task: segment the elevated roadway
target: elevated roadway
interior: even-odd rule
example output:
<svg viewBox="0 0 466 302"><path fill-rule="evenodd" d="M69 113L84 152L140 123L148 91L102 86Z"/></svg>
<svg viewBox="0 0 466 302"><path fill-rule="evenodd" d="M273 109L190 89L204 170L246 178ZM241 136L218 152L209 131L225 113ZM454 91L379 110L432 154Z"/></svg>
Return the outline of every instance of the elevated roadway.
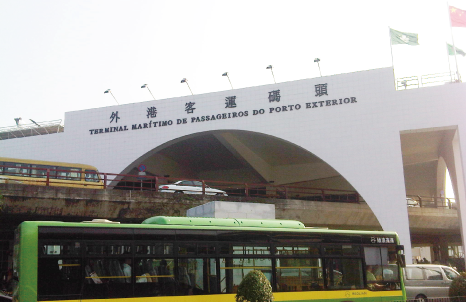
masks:
<svg viewBox="0 0 466 302"><path fill-rule="evenodd" d="M158 215L175 216L185 216L188 209L216 200L239 202L266 203L275 205L277 219L294 219L303 222L308 228L312 226L345 229L382 230L381 226L368 204L363 202L357 203L325 202L287 199L190 195L163 193L147 191L112 190L99 190L63 187L49 187L7 184L0 184L0 193L3 197L0 215L0 224L3 230L12 230L20 222L26 220L52 220L79 221L97 218L103 218L123 222L140 222L149 217ZM434 236L441 235L460 236L460 225L456 209L440 208L425 208L413 207L408 209L411 236L424 235Z"/></svg>

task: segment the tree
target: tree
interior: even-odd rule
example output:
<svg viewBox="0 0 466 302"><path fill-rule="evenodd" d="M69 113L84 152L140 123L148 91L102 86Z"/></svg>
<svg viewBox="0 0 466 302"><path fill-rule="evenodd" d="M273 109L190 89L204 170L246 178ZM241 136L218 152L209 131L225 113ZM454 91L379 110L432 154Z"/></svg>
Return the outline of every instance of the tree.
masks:
<svg viewBox="0 0 466 302"><path fill-rule="evenodd" d="M460 276L456 277L452 282L449 289L449 296L451 301L458 302L465 302L466 300L466 273L462 272L461 274L460 272Z"/></svg>
<svg viewBox="0 0 466 302"><path fill-rule="evenodd" d="M236 302L269 302L273 301L273 297L272 288L270 282L262 272L258 270L252 270L244 277L239 286L236 297Z"/></svg>

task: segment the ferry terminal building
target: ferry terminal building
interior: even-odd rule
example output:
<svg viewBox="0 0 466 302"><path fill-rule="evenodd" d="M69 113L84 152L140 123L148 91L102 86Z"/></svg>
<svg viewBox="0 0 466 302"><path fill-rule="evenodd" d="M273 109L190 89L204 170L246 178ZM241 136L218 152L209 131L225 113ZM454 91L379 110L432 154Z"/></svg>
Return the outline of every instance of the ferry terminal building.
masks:
<svg viewBox="0 0 466 302"><path fill-rule="evenodd" d="M406 196L414 195L438 197L443 195L446 166L452 179L461 231L461 245L466 246L463 231L466 225L466 196L465 192L466 126L466 83L453 83L416 89L396 90L391 67L373 70L239 89L70 112L65 113L65 131L51 135L38 135L21 138L0 140L0 156L6 157L78 163L93 165L101 172L137 175L137 166L144 164L149 175L169 175L175 178L203 179L257 183L271 183L275 185L298 184L309 187L356 190L372 210L384 230L397 231L404 246L407 259L411 259L411 244Z"/></svg>

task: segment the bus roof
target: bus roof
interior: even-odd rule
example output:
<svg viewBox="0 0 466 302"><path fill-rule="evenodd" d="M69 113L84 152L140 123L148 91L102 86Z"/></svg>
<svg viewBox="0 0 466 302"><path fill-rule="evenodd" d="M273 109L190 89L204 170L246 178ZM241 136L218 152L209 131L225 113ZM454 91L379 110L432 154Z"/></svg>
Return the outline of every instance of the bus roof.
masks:
<svg viewBox="0 0 466 302"><path fill-rule="evenodd" d="M306 227L292 228L280 226L273 226L270 223L268 227L261 227L255 226L248 220L267 222L271 222L272 220L238 219L236 221L243 221L243 225L238 225L229 226L225 223L222 225L207 224L188 222L188 220L193 220L193 218L185 217L179 217L160 216L147 219L145 223L137 224L94 223L84 222L72 222L50 221L24 221L20 226L28 228L36 228L40 226L63 227L73 227L118 228L124 228L151 229L155 228L160 229L181 229L228 230L235 229L247 231L265 231L311 233L331 234L362 235L392 235L397 236L397 232L383 231L346 230L340 230L320 228L310 228ZM208 220L224 220L217 218L200 218ZM161 223L151 223L147 222L155 219ZM292 222L292 220L275 220L281 222L285 221ZM164 220L169 222L164 224ZM303 224L298 221L293 221L295 222Z"/></svg>
<svg viewBox="0 0 466 302"><path fill-rule="evenodd" d="M258 219L246 219L224 218L187 217L178 217L160 216L156 216L147 219L141 223L144 224L171 225L209 226L215 226L238 227L247 227L270 228L280 228L301 229L305 228L304 224L300 221L292 220Z"/></svg>

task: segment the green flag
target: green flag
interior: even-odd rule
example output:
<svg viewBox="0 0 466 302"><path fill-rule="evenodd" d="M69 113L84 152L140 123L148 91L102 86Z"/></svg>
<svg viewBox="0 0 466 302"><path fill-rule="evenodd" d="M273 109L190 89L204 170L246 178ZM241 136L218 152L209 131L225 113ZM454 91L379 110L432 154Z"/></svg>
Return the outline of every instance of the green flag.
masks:
<svg viewBox="0 0 466 302"><path fill-rule="evenodd" d="M453 50L453 46L447 43L448 53L449 55L453 55L455 54ZM466 56L466 53L462 50L456 47L455 46L456 50L456 53L459 55Z"/></svg>
<svg viewBox="0 0 466 302"><path fill-rule="evenodd" d="M419 45L418 40L418 34L412 33L401 32L390 28L391 42L393 45L400 44L415 45Z"/></svg>

